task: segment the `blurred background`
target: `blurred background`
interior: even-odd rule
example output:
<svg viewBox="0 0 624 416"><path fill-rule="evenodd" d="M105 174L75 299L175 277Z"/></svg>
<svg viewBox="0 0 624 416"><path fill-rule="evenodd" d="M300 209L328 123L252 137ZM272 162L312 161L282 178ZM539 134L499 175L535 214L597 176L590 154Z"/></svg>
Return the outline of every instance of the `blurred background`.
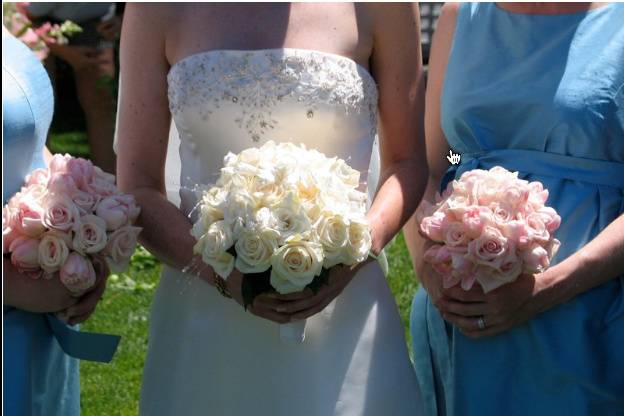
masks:
<svg viewBox="0 0 624 416"><path fill-rule="evenodd" d="M47 22L61 25L68 20L80 26L81 31L67 36L67 43L43 47L38 53L50 75L55 92L55 112L47 144L52 153L65 153L91 159L105 170L114 172L115 157L112 150L117 100L119 36L125 3L92 3L3 3L3 20L12 32L22 38L34 51L38 47L35 40L12 13L22 13L36 26ZM160 263L140 246L133 256L130 269L123 274L113 274L110 278L107 291L94 315L82 326L83 330L122 335L122 339L116 355L111 364L81 363L82 414L87 415L136 415L147 341L150 306L160 274ZM408 327L410 303L418 286L404 242L400 234L386 250L390 265L388 279L395 296L406 331L407 341L411 345ZM420 3L423 57L426 66L428 62L431 37L443 3Z"/></svg>

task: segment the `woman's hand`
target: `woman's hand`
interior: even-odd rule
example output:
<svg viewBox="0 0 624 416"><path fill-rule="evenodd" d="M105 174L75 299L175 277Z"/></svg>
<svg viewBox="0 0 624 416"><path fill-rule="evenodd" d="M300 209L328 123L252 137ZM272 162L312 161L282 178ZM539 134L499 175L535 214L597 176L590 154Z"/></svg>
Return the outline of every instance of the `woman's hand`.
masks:
<svg viewBox="0 0 624 416"><path fill-rule="evenodd" d="M3 258L4 303L15 308L34 313L54 313L70 307L78 301L66 288L60 281L57 273L50 279L33 279L23 275L18 272L9 259Z"/></svg>
<svg viewBox="0 0 624 416"><path fill-rule="evenodd" d="M275 303L275 311L285 314L288 318L287 322L297 321L306 319L320 312L336 298L352 280L362 267L375 260L370 258L365 261L352 267L351 266L337 265L331 268L329 272L328 283L320 288L316 294L312 290L308 288L300 292L285 295L275 294L267 294L266 297L274 303L267 303L266 307Z"/></svg>
<svg viewBox="0 0 624 416"><path fill-rule="evenodd" d="M526 274L520 276L513 282L504 285L486 294L477 283L470 291L465 291L458 285L443 291L443 296L436 306L440 311L444 319L458 327L462 333L473 338L478 338L490 336L506 331L531 319L538 314L556 304L554 296L544 296L553 285L551 278L544 273L533 275ZM484 328L479 329L479 317L483 320Z"/></svg>
<svg viewBox="0 0 624 416"><path fill-rule="evenodd" d="M101 299L106 288L106 285L110 271L105 261L97 257L93 257L93 263L96 274L96 284L88 292L77 298L77 302L58 314L57 316L71 325L75 325L86 321L96 309L98 303Z"/></svg>

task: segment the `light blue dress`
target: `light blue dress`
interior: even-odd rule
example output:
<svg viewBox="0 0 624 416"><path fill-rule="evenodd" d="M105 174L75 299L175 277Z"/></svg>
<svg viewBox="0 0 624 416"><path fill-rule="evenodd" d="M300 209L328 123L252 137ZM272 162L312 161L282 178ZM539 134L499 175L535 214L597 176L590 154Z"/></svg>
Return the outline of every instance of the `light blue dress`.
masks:
<svg viewBox="0 0 624 416"><path fill-rule="evenodd" d="M53 333L47 315L30 313L5 306L3 312L4 334L3 344L4 414L10 416L71 416L80 414L79 379L79 362L64 353ZM3 52L2 77L3 121L3 202L7 201L23 184L25 176L33 169L44 166L42 153L53 112L53 95L50 81L44 68L27 47L13 37L3 34L2 44Z"/></svg>
<svg viewBox="0 0 624 416"><path fill-rule="evenodd" d="M460 165L449 170L442 185L467 170L501 165L527 179L541 181L550 192L547 204L555 208L562 217L562 225L555 235L563 243L554 263L573 254L591 240L624 211L624 4L612 4L587 12L562 15L531 15L510 13L491 3L463 4L460 8L441 101L441 125L451 148L462 155ZM543 415L624 415L624 276L620 276L536 317L529 322L497 336L479 340L468 339L454 327L445 323L422 288L414 298L411 320L415 365L428 415L478 416Z"/></svg>

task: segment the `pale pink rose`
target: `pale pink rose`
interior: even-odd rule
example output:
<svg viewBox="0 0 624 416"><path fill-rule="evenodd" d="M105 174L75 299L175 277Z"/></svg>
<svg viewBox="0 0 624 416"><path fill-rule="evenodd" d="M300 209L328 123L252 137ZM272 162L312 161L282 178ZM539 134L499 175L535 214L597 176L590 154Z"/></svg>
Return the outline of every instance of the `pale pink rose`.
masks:
<svg viewBox="0 0 624 416"><path fill-rule="evenodd" d="M559 249L561 244L559 240L555 238L553 238L546 244L545 249L547 250L549 259L552 259L557 253Z"/></svg>
<svg viewBox="0 0 624 416"><path fill-rule="evenodd" d="M19 38L19 39L30 47L36 46L40 41L40 39L36 32L31 28L28 28Z"/></svg>
<svg viewBox="0 0 624 416"><path fill-rule="evenodd" d="M520 252L520 256L524 263L524 268L525 272L530 273L540 273L547 269L550 265L550 260L548 252L545 248L538 244L534 244L528 249Z"/></svg>
<svg viewBox="0 0 624 416"><path fill-rule="evenodd" d="M550 234L547 230L541 215L537 213L532 213L527 216L526 220L525 220L529 237L532 241L536 241L542 243L546 243L550 238Z"/></svg>
<svg viewBox="0 0 624 416"><path fill-rule="evenodd" d="M14 203L16 208L13 212L12 224L10 225L20 234L34 238L39 237L46 229L46 228L42 221L43 213L43 209L39 202L26 193L21 193Z"/></svg>
<svg viewBox="0 0 624 416"><path fill-rule="evenodd" d="M79 190L71 196L74 203L78 208L81 215L85 215L93 213L102 197L96 194L91 194L84 191Z"/></svg>
<svg viewBox="0 0 624 416"><path fill-rule="evenodd" d="M59 154L55 154L51 159L48 166L49 170L50 170L51 174L64 174L68 173L67 163L73 158L67 154L63 155Z"/></svg>
<svg viewBox="0 0 624 416"><path fill-rule="evenodd" d="M71 175L67 173L53 173L50 177L47 184L47 188L50 193L58 194L63 195L71 195L77 192L77 187L75 182Z"/></svg>
<svg viewBox="0 0 624 416"><path fill-rule="evenodd" d="M10 208L6 205L3 209L3 226L2 230L3 234L3 254L9 253L9 248L11 244L16 238L20 237L20 234L16 231L15 226L10 223L14 221L15 215L10 214Z"/></svg>
<svg viewBox="0 0 624 416"><path fill-rule="evenodd" d="M121 272L127 269L130 258L134 252L137 244L137 238L142 228L131 226L125 226L115 231L109 235L107 246L103 252L106 256L107 263L113 272Z"/></svg>
<svg viewBox="0 0 624 416"><path fill-rule="evenodd" d="M63 231L67 231L73 228L75 224L79 219L80 215L77 207L69 197L64 195L50 195L45 198L43 206L44 211L43 220L44 225L49 228Z"/></svg>
<svg viewBox="0 0 624 416"><path fill-rule="evenodd" d="M443 285L446 288L453 287L461 281L461 278L453 274L453 267L452 263L453 253L446 246L440 245L434 245L427 250L424 254L423 259L432 266L435 272L441 276Z"/></svg>
<svg viewBox="0 0 624 416"><path fill-rule="evenodd" d="M35 185L46 185L48 181L49 177L49 171L46 169L36 169L30 173L26 178L26 186Z"/></svg>
<svg viewBox="0 0 624 416"><path fill-rule="evenodd" d="M96 166L94 166L94 172L95 176L103 180L112 184L115 184L115 175L105 172L100 168Z"/></svg>
<svg viewBox="0 0 624 416"><path fill-rule="evenodd" d="M541 218L548 232L551 233L558 229L561 223L561 218L553 208L549 207L543 207L536 211Z"/></svg>
<svg viewBox="0 0 624 416"><path fill-rule="evenodd" d="M26 237L18 237L10 245L9 250L11 253L11 262L20 272L28 275L33 278L39 278L41 275L41 270L38 259L38 252L39 240Z"/></svg>
<svg viewBox="0 0 624 416"><path fill-rule="evenodd" d="M100 217L93 215L85 215L80 218L79 224L74 228L73 249L83 255L97 253L104 249L107 243L106 222Z"/></svg>
<svg viewBox="0 0 624 416"><path fill-rule="evenodd" d="M96 195L103 197L114 195L118 193L118 190L114 183L106 179L102 176L95 175L90 182L86 184L80 189L91 194Z"/></svg>
<svg viewBox="0 0 624 416"><path fill-rule="evenodd" d="M442 208L447 215L450 214L456 219L461 219L463 215L467 210L470 205L469 198L462 195L458 195L452 194L445 202L442 207Z"/></svg>
<svg viewBox="0 0 624 416"><path fill-rule="evenodd" d="M95 173L94 167L91 161L81 158L71 158L66 165L67 172L73 179L78 188L83 189L87 183L90 183Z"/></svg>
<svg viewBox="0 0 624 416"><path fill-rule="evenodd" d="M60 235L53 232L49 232L44 234L39 243L38 250L38 261L42 270L48 274L58 272L67 259L69 254L69 249L65 241Z"/></svg>
<svg viewBox="0 0 624 416"><path fill-rule="evenodd" d="M430 239L437 242L444 242L443 225L449 221L446 215L439 211L433 214L432 216L426 217L421 222L420 226L421 232L425 235Z"/></svg>
<svg viewBox="0 0 624 416"><path fill-rule="evenodd" d="M450 222L442 226L443 230L444 243L448 246L452 247L463 246L467 245L470 239L467 234L467 230L462 222Z"/></svg>
<svg viewBox="0 0 624 416"><path fill-rule="evenodd" d="M468 244L468 258L475 263L489 266L495 268L500 267L508 249L508 241L496 227L486 226L480 236Z"/></svg>
<svg viewBox="0 0 624 416"><path fill-rule="evenodd" d="M520 249L524 249L528 247L531 241L529 233L529 228L524 220L513 220L506 223L499 228L502 234L511 241Z"/></svg>
<svg viewBox="0 0 624 416"><path fill-rule="evenodd" d="M75 294L82 294L93 286L96 281L96 275L93 265L89 259L73 251L68 257L63 266L61 267L59 275L61 281L69 291Z"/></svg>
<svg viewBox="0 0 624 416"><path fill-rule="evenodd" d="M485 226L493 224L493 216L492 212L488 207L476 206L469 206L466 210L462 217L462 221L466 229L467 235L471 238L476 238L480 236Z"/></svg>
<svg viewBox="0 0 624 416"><path fill-rule="evenodd" d="M140 212L139 208L136 204L133 196L128 194L123 194L121 195L114 195L106 197L99 203L96 209L96 215L104 220L109 231L115 230L125 225L133 224Z"/></svg>
<svg viewBox="0 0 624 416"><path fill-rule="evenodd" d="M459 280L460 286L465 290L470 290L475 282L476 276L475 272L476 268L475 264L466 257L465 253L456 252L452 252L451 257L452 273L455 279L453 280ZM454 283L446 287L451 287L458 283ZM448 284L453 283L449 281Z"/></svg>

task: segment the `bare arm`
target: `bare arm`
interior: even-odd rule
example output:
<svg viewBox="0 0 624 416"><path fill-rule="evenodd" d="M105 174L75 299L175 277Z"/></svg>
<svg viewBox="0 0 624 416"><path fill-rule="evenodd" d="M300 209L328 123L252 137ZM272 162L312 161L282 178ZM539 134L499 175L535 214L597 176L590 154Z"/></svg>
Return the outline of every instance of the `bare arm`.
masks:
<svg viewBox="0 0 624 416"><path fill-rule="evenodd" d="M382 5L375 7L374 42L372 60L372 71L379 86L380 144L381 164L380 185L368 215L373 235L373 251L377 253L394 237L413 213L424 192L428 171L425 149L423 120L425 88L421 54L419 16L417 5L410 4L392 5Z"/></svg>
<svg viewBox="0 0 624 416"><path fill-rule="evenodd" d="M437 28L433 37L427 85L425 117L425 130L427 157L429 172L427 184L423 200L433 203L435 194L448 165L446 157L449 147L441 127L440 118L440 100L446 67L454 33L458 5L447 3L442 9ZM418 232L418 224L414 215L404 227L404 234L416 271L424 286L428 290L422 257L427 245L428 241L420 236Z"/></svg>
<svg viewBox="0 0 624 416"><path fill-rule="evenodd" d="M121 77L123 81L119 106L117 162L118 182L121 189L134 195L142 209L138 222L142 228L141 243L165 263L176 268L182 268L189 264L192 257L194 238L189 234L191 223L178 208L166 199L164 171L170 122L167 93L167 75L169 68L165 52L167 6L142 4L129 4L126 10L121 42Z"/></svg>

